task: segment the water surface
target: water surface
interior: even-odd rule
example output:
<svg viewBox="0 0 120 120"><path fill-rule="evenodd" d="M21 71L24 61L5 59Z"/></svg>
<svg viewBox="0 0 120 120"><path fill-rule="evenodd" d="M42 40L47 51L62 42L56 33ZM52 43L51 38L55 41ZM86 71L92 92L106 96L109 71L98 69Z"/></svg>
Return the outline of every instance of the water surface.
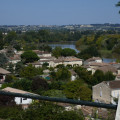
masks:
<svg viewBox="0 0 120 120"><path fill-rule="evenodd" d="M69 48L74 49L78 54L79 52L80 51L76 49L75 42L71 42L69 43L54 43L50 44L52 43L48 44L48 45L52 47L54 49L56 47L61 47L62 49L67 48ZM103 60L103 62L108 63L117 61L115 60L117 59L109 58L102 58Z"/></svg>

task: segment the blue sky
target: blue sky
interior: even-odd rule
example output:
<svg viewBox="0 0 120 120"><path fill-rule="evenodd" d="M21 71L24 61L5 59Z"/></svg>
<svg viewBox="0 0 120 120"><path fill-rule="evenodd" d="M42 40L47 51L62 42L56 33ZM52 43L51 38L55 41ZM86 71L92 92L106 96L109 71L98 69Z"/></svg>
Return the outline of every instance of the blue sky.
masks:
<svg viewBox="0 0 120 120"><path fill-rule="evenodd" d="M120 23L120 14L118 14L118 12L120 8L115 7L115 4L120 0L0 0L0 25L56 25L81 24L85 24L104 23Z"/></svg>

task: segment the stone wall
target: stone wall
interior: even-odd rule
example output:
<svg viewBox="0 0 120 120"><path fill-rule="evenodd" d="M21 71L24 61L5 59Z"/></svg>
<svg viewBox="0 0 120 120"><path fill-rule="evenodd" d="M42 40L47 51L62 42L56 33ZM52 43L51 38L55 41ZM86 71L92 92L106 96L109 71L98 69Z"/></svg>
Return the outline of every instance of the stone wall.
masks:
<svg viewBox="0 0 120 120"><path fill-rule="evenodd" d="M93 91L92 96L94 101L96 102L109 103L111 102L111 91L109 87L106 83L102 82L103 83L100 83L92 87Z"/></svg>

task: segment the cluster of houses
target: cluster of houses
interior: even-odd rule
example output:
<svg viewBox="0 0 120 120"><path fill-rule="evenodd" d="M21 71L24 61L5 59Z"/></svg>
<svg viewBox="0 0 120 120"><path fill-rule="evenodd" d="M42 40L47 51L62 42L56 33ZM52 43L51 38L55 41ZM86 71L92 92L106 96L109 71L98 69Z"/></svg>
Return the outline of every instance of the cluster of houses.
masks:
<svg viewBox="0 0 120 120"><path fill-rule="evenodd" d="M92 97L94 101L99 102L109 103L116 104L116 99L119 97L120 93L120 64L118 63L104 63L102 59L99 57L94 57L90 58L85 61L83 61L83 60L73 56L64 57L60 57L56 58L51 55L52 54L44 51L37 50L33 50L40 58L37 62L31 63L29 63L26 65L31 64L36 67L43 67L41 66L45 63L48 63L48 67L54 67L54 68L58 65L64 64L62 65L67 66L67 65L74 66L81 66L85 68L93 74L94 74L96 70L100 70L104 72L105 73L109 71L111 71L116 77L116 79L112 81L104 81L92 87L93 91ZM14 50L14 55L11 57L9 57L9 62L15 64L21 61L21 54L25 51L19 51ZM10 72L2 68L0 68L0 84L1 86L3 82L4 84L5 76L8 74L10 74ZM31 103L31 99L17 98L15 100L17 105L18 104L27 104ZM7 88L2 90L4 90L4 91L20 93L30 94L30 93L16 89L12 88ZM71 79L71 81L74 81L76 79L77 75L74 70L70 70L71 74L72 74ZM49 73L49 70L47 70L43 71L47 74ZM1 50L0 53L5 53L5 50Z"/></svg>
<svg viewBox="0 0 120 120"><path fill-rule="evenodd" d="M109 71L113 73L116 77L115 80L111 81L104 81L92 87L92 99L96 102L106 103L111 104L109 103L116 104L117 104L119 96L120 96L120 63L104 63L101 58L97 57L92 57L94 58L91 58L87 60L84 62L84 66L88 71L92 71L92 74L94 74L96 70L100 70L104 72L105 73Z"/></svg>

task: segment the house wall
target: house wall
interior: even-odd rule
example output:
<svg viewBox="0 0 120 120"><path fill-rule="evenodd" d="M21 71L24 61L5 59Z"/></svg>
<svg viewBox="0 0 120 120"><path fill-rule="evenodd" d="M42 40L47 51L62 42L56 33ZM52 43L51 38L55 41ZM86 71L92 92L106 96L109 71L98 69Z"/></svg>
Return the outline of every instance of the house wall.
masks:
<svg viewBox="0 0 120 120"><path fill-rule="evenodd" d="M22 60L11 60L10 63L15 64L21 61Z"/></svg>
<svg viewBox="0 0 120 120"><path fill-rule="evenodd" d="M36 68L42 67L42 65L32 65Z"/></svg>
<svg viewBox="0 0 120 120"><path fill-rule="evenodd" d="M69 61L71 62L67 61L69 62L63 62L63 63L65 66L69 64L69 65L73 65L72 66L76 64L80 66L82 65L82 61Z"/></svg>
<svg viewBox="0 0 120 120"><path fill-rule="evenodd" d="M2 79L0 79L0 82L4 82L4 81L6 77L6 75L0 74L1 77L2 75Z"/></svg>
<svg viewBox="0 0 120 120"><path fill-rule="evenodd" d="M51 54L43 54L44 57L51 57Z"/></svg>
<svg viewBox="0 0 120 120"><path fill-rule="evenodd" d="M95 60L95 62L100 63L102 63L102 58L101 60L99 59L100 60Z"/></svg>
<svg viewBox="0 0 120 120"><path fill-rule="evenodd" d="M40 57L51 57L53 55L49 54L37 54L39 58Z"/></svg>
<svg viewBox="0 0 120 120"><path fill-rule="evenodd" d="M49 67L55 67L55 63L52 61L49 62Z"/></svg>
<svg viewBox="0 0 120 120"><path fill-rule="evenodd" d="M112 104L116 104L114 100L114 98L118 98L120 95L120 89L113 89L115 90L111 90L111 102Z"/></svg>
<svg viewBox="0 0 120 120"><path fill-rule="evenodd" d="M71 76L71 81L74 81L76 78L76 76L74 75Z"/></svg>
<svg viewBox="0 0 120 120"><path fill-rule="evenodd" d="M93 74L94 74L96 70L92 68L87 68L87 71L91 71L92 73Z"/></svg>
<svg viewBox="0 0 120 120"><path fill-rule="evenodd" d="M95 60L87 62L88 61L84 61L84 65L89 65L87 64L96 63L94 62L98 63L102 63L102 59L98 59L100 60Z"/></svg>
<svg viewBox="0 0 120 120"><path fill-rule="evenodd" d="M111 101L111 91L109 87L104 83L103 82L101 83L96 85L92 87L93 91L92 96L94 101L97 102L110 103Z"/></svg>
<svg viewBox="0 0 120 120"><path fill-rule="evenodd" d="M72 66L76 64L77 65L81 66L82 65L82 61L74 61L68 62L70 61L66 62L60 62L54 63L54 61L50 61L49 63L49 67L56 67L57 65L64 64L65 66L69 64L69 65L73 65Z"/></svg>
<svg viewBox="0 0 120 120"><path fill-rule="evenodd" d="M120 75L120 70L118 68L118 75Z"/></svg>
<svg viewBox="0 0 120 120"><path fill-rule="evenodd" d="M24 98L19 97L15 97L15 100L16 104L20 105L21 104L31 104L32 103L32 99L28 98L27 97L25 101Z"/></svg>

